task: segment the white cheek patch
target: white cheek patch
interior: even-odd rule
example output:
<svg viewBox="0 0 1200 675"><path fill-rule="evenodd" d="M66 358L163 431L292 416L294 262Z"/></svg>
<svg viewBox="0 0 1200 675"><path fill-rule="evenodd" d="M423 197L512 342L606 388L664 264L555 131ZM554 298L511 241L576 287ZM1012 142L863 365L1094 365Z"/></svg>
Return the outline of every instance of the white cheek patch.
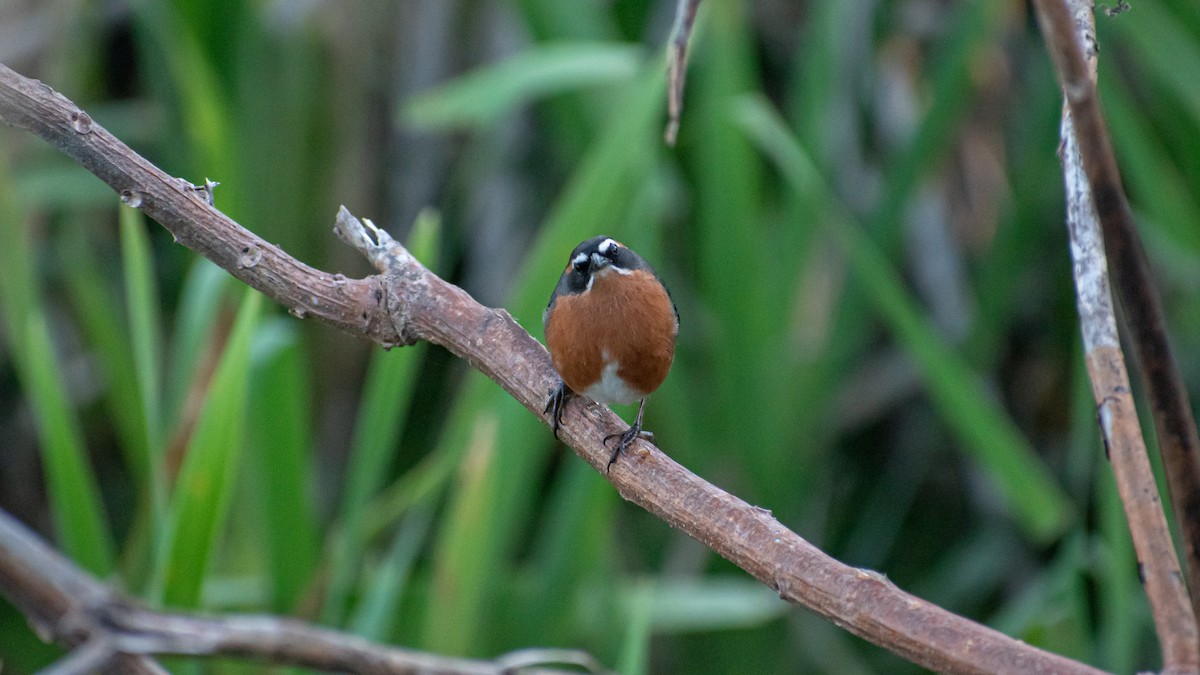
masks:
<svg viewBox="0 0 1200 675"><path fill-rule="evenodd" d="M605 258L600 258L597 253L593 263L593 277L613 271L623 275L627 275L632 274L633 270L626 269L619 266Z"/></svg>
<svg viewBox="0 0 1200 675"><path fill-rule="evenodd" d="M621 268L610 264L596 270L590 275L589 274L585 290L591 291L594 281L599 277L603 277L608 274L614 272L621 275L631 275L634 271Z"/></svg>

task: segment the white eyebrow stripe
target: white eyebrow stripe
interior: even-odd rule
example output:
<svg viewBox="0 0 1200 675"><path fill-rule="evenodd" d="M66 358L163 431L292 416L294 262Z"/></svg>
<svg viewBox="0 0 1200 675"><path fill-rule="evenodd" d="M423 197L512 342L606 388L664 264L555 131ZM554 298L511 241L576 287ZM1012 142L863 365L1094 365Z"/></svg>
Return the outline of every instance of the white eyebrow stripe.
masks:
<svg viewBox="0 0 1200 675"><path fill-rule="evenodd" d="M578 265L582 263L587 262L589 258L588 254L584 253L577 254L572 260L572 265Z"/></svg>
<svg viewBox="0 0 1200 675"><path fill-rule="evenodd" d="M602 254L606 254L612 249L620 246L614 239L608 238L601 242L598 247L598 251Z"/></svg>

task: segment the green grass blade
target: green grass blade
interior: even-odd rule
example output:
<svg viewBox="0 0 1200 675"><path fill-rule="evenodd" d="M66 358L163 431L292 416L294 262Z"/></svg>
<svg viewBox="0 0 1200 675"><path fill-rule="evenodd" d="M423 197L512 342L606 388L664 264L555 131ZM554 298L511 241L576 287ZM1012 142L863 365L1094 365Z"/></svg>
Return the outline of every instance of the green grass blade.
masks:
<svg viewBox="0 0 1200 675"><path fill-rule="evenodd" d="M404 121L419 128L432 129L460 126L477 127L492 124L516 108L533 100L558 93L602 85L629 81L638 73L645 51L636 45L609 43L565 43L535 46L499 64L478 70L413 99L403 110Z"/></svg>
<svg viewBox="0 0 1200 675"><path fill-rule="evenodd" d="M424 359L426 346L422 344L409 348L374 352L367 373L350 455L346 484L331 551L329 577L321 620L330 625L340 624L349 594L360 566L364 540L364 514L367 505L383 485L391 458L403 429L404 417L414 393L420 366ZM437 242L440 232L439 217L431 211L425 211L417 219L409 239L409 250L416 258L432 265L438 255Z"/></svg>
<svg viewBox="0 0 1200 675"><path fill-rule="evenodd" d="M102 272L97 252L89 242L82 222L75 222L71 232L59 239L58 257L67 263L62 265L67 295L106 384L106 407L120 440L125 461L137 486L149 485L149 452L142 411L142 402L125 318L112 310L121 304L117 293Z"/></svg>
<svg viewBox="0 0 1200 675"><path fill-rule="evenodd" d="M665 80L656 60L615 97L607 122L543 224L530 250L506 308L535 336L542 334L541 315L570 251L583 239L601 232L620 237L636 250L648 248L642 243L655 241L659 230L656 223L642 223L642 229L633 229L624 219L624 210L629 207L628 195L636 190L653 170L661 144L661 122Z"/></svg>
<svg viewBox="0 0 1200 675"><path fill-rule="evenodd" d="M140 41L144 51L142 60L147 66L147 79L165 89L163 97L177 102L182 117L186 146L190 151L194 167L201 167L205 175L227 183L230 187L219 193L222 211L240 218L240 198L250 196L238 189L235 141L231 131L229 96L220 79L217 67L206 55L201 42L179 14L172 3L146 3L134 15L138 27L148 39ZM193 182L200 181L200 176L192 178Z"/></svg>
<svg viewBox="0 0 1200 675"><path fill-rule="evenodd" d="M793 260L792 249L785 250L770 236L769 220L763 217L764 160L738 127L732 115L735 100L746 93L762 89L748 4L722 0L704 4L706 13L698 22L701 33L689 82L679 147L694 177L694 231L686 237L695 258L694 273L704 309L714 314L712 323L680 321L691 337L709 348L702 366L678 373L710 393L690 400L691 425L716 445L735 443L751 447L780 447L790 436L791 416L774 414L776 401L786 400L780 388L791 379L777 376L787 314L778 308L790 306L793 288L786 285L789 276L778 271L791 268L779 262ZM779 451L743 454L738 460L762 498L773 501L795 489L793 457ZM725 423L724 410L745 410L746 419L736 425ZM755 346L746 348L750 335Z"/></svg>
<svg viewBox="0 0 1200 675"><path fill-rule="evenodd" d="M130 338L135 372L140 398L141 421L147 455L142 463L147 470L147 483L150 500L152 529L157 530L164 512L166 496L165 477L162 463L163 433L161 409L162 391L162 355L159 293L153 267L149 238L141 211L122 205L119 209L119 223Z"/></svg>
<svg viewBox="0 0 1200 675"><path fill-rule="evenodd" d="M320 535L315 506L315 475L310 455L313 449L311 375L303 350L299 326L292 318L275 316L264 322L253 338L251 349L251 369L253 374L248 408L254 421L247 429L247 446L252 452L246 463L254 478L253 499L260 506L263 520L260 531L266 538L255 546L256 550L266 549L265 574L270 587L271 606L275 612L289 613L309 583L317 566L320 552Z"/></svg>
<svg viewBox="0 0 1200 675"><path fill-rule="evenodd" d="M193 380L201 358L209 348L224 293L233 286L229 275L222 269L206 259L197 259L186 276L175 317L165 391L164 429L174 429L178 424L180 415L193 384Z"/></svg>
<svg viewBox="0 0 1200 675"><path fill-rule="evenodd" d="M486 622L483 615L489 596L484 590L489 567L495 577L498 554L495 550L495 539L488 534L488 528L494 526L496 520L494 482L488 480L489 473L500 472L496 460L499 419L496 411L485 409L474 415L466 448L441 532L434 560L430 606L426 619L423 642L429 649L459 654L479 650L472 643ZM446 611L448 604L459 612Z"/></svg>
<svg viewBox="0 0 1200 675"><path fill-rule="evenodd" d="M577 41L611 38L617 32L610 12L607 11L606 3L593 0L587 0L565 3L560 0L519 0L514 4L524 20L525 26L537 40L550 40L571 39Z"/></svg>
<svg viewBox="0 0 1200 675"><path fill-rule="evenodd" d="M652 587L651 623L655 633L709 632L753 627L783 617L789 610L789 605L770 589L752 579L734 576L710 576L701 578L673 579L660 580ZM640 585L626 591L629 596L644 592Z"/></svg>
<svg viewBox="0 0 1200 675"><path fill-rule="evenodd" d="M621 33L607 3L593 0L565 3L559 0L519 0L513 5L518 17L534 43L542 45L559 44L610 44L621 38ZM604 86L551 98L538 108L538 118L546 123L545 135L554 140L555 152L571 165L575 164L586 150L598 123L605 119L609 92Z"/></svg>
<svg viewBox="0 0 1200 675"><path fill-rule="evenodd" d="M761 150L773 159L791 187L822 211L823 221L836 236L875 307L921 372L928 392L946 424L987 471L1004 496L1009 509L1034 541L1047 541L1062 532L1073 516L1070 502L1049 471L1011 421L984 390L970 369L926 320L889 260L838 202L792 134L763 98L747 98L738 111L747 133L757 142Z"/></svg>
<svg viewBox="0 0 1200 675"><path fill-rule="evenodd" d="M387 554L364 589L362 602L358 604L349 622L350 631L365 638L378 641L387 641L397 617L397 611L430 526L432 519L427 509L416 509L401 524Z"/></svg>
<svg viewBox="0 0 1200 675"><path fill-rule="evenodd" d="M551 486L552 491L542 512L543 526L536 539L525 573L532 579L528 593L519 594L514 601L511 615L519 630L513 630L520 644L548 643L553 644L566 643L575 638L573 615L579 598L574 594L561 593L562 588L581 588L588 579L608 579L613 575L609 553L613 544L612 532L619 505L612 492L611 486L584 462L571 461L564 464Z"/></svg>
<svg viewBox="0 0 1200 675"><path fill-rule="evenodd" d="M147 446L156 450L161 444L161 390L162 348L160 342L159 295L153 269L148 233L141 212L122 205L119 209L120 233L131 341L144 418L144 430Z"/></svg>
<svg viewBox="0 0 1200 675"><path fill-rule="evenodd" d="M112 203L113 189L89 173L79 171L76 164L66 161L54 161L42 166L25 164L22 168L21 174L15 177L17 192L28 207L36 209L52 208L71 211L109 208ZM106 118L106 126L126 142L133 142L108 126ZM89 111L95 114L96 110L89 106Z"/></svg>
<svg viewBox="0 0 1200 675"><path fill-rule="evenodd" d="M33 263L36 259L26 219L13 191L6 161L0 159L0 237L5 243L0 249L0 307L19 377L31 404L39 434L48 495L57 537L66 553L88 570L102 576L109 574L114 567L114 546L97 484L88 462L83 434L72 408L43 308Z"/></svg>
<svg viewBox="0 0 1200 675"><path fill-rule="evenodd" d="M619 672L631 675L639 675L649 672L650 656L650 642L653 635L652 628L656 590L655 581L646 580L636 584L625 595L624 609L625 613L622 623L624 629L620 647Z"/></svg>
<svg viewBox="0 0 1200 675"><path fill-rule="evenodd" d="M871 5L860 0L829 0L814 5L804 30L803 46L793 65L794 83L790 88L791 96L785 108L791 112L790 118L796 126L798 135L820 166L832 166L838 159L839 145L850 140L859 141L854 125L848 123L841 112L851 105L856 91L853 82L856 65L869 56L872 45L861 38L864 23L872 21L871 13L863 10Z"/></svg>
<svg viewBox="0 0 1200 675"><path fill-rule="evenodd" d="M1151 2L1146 8L1120 21L1105 22L1106 27L1111 26L1122 42L1133 48L1134 61L1150 76L1169 89L1182 103L1182 109L1196 124L1200 124L1200 89L1197 85L1195 74L1200 71L1200 45L1179 20L1167 9Z"/></svg>
<svg viewBox="0 0 1200 675"><path fill-rule="evenodd" d="M165 604L178 607L193 607L197 605L209 562L220 539L236 482L235 475L240 462L241 431L247 394L251 344L263 296L248 288L208 392L173 491L167 523L166 542L160 574L162 599Z"/></svg>
<svg viewBox="0 0 1200 675"><path fill-rule="evenodd" d="M452 479L459 460L458 456L447 451L451 449L448 443L441 443L435 451L427 455L399 478L380 492L364 511L363 536L368 539L376 537L386 530L392 527L414 508L434 503Z"/></svg>
<svg viewBox="0 0 1200 675"><path fill-rule="evenodd" d="M1156 259L1175 263L1187 271L1193 269L1196 256L1200 253L1200 206L1196 202L1194 189L1171 160L1168 146L1170 140L1156 137L1151 130L1151 122L1136 103L1128 88L1115 78L1103 78L1102 95L1105 111L1113 131L1112 139L1121 160L1122 176L1138 209L1147 215L1146 228L1147 243L1155 247Z"/></svg>
<svg viewBox="0 0 1200 675"><path fill-rule="evenodd" d="M114 563L114 545L107 527L98 487L87 458L82 432L71 408L49 330L40 311L27 316L25 348L21 354L21 369L32 403L43 443L42 454L56 532L66 553L90 572L103 576L112 571Z"/></svg>

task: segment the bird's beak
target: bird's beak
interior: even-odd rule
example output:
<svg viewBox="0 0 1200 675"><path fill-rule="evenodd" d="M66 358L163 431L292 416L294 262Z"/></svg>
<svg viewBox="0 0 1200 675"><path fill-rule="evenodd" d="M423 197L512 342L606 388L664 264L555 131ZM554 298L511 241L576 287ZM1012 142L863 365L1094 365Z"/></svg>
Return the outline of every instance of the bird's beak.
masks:
<svg viewBox="0 0 1200 675"><path fill-rule="evenodd" d="M599 253L591 253L591 263L592 271L594 272L604 268L610 265L612 261Z"/></svg>

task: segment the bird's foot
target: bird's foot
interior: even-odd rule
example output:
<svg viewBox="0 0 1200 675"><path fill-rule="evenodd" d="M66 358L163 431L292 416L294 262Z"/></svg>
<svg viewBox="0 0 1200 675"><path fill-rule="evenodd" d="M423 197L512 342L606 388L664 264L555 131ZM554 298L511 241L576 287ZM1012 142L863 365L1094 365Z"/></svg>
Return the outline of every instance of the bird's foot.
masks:
<svg viewBox="0 0 1200 675"><path fill-rule="evenodd" d="M610 471L612 466L617 460L620 454L626 450L635 441L640 438L652 442L654 438L654 433L641 429L640 419L624 432L609 435L604 438L604 445L607 447L609 441L614 438L618 439L616 446L611 455L606 468L606 472Z"/></svg>
<svg viewBox="0 0 1200 675"><path fill-rule="evenodd" d="M559 438L558 434L562 419L562 415L568 401L573 397L574 393L571 389L566 386L564 382L560 381L558 385L550 391L546 406L543 412L551 415L550 420L553 433L556 440Z"/></svg>

